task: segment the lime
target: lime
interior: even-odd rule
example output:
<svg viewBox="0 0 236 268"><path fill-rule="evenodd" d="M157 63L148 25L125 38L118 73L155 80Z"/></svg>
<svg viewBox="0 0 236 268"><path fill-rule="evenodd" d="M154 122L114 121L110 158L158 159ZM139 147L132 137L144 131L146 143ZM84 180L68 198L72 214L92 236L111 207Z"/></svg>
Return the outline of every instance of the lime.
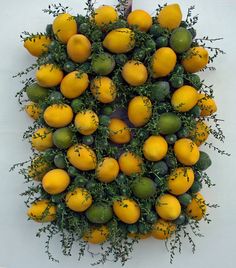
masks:
<svg viewBox="0 0 236 268"><path fill-rule="evenodd" d="M92 204L88 210L85 212L86 216L90 222L99 224L103 224L107 222L112 219L113 215L112 208L109 206L105 204Z"/></svg>
<svg viewBox="0 0 236 268"><path fill-rule="evenodd" d="M93 42L96 42L101 41L103 34L101 30L95 29L97 30L92 31L91 33L91 37L90 37Z"/></svg>
<svg viewBox="0 0 236 268"><path fill-rule="evenodd" d="M61 154L56 154L58 155L55 155L54 159L54 163L56 167L63 169L67 166L66 165L65 156Z"/></svg>
<svg viewBox="0 0 236 268"><path fill-rule="evenodd" d="M78 99L75 99L71 102L71 106L74 112L74 113L78 113L81 109L81 108L83 105L83 104L82 100Z"/></svg>
<svg viewBox="0 0 236 268"><path fill-rule="evenodd" d="M53 160L55 156L55 150L53 149L49 149L45 150L43 154L43 159L44 157L45 161L49 162L53 162Z"/></svg>
<svg viewBox="0 0 236 268"><path fill-rule="evenodd" d="M194 181L194 182L190 189L190 192L194 194L194 193L198 193L202 188L202 183L198 181Z"/></svg>
<svg viewBox="0 0 236 268"><path fill-rule="evenodd" d="M207 168L211 166L212 163L210 158L208 154L206 152L200 151L200 156L198 161L195 165L195 167L199 170L203 171L207 169Z"/></svg>
<svg viewBox="0 0 236 268"><path fill-rule="evenodd" d="M70 166L67 171L69 175L69 176L74 177L78 175L78 171L75 167L71 166Z"/></svg>
<svg viewBox="0 0 236 268"><path fill-rule="evenodd" d="M158 24L153 24L150 29L150 34L155 38L161 35L163 31L163 28Z"/></svg>
<svg viewBox="0 0 236 268"><path fill-rule="evenodd" d="M42 101L48 96L49 92L49 90L40 86L36 83L29 85L26 89L26 93L29 99L34 102L37 103L40 101Z"/></svg>
<svg viewBox="0 0 236 268"><path fill-rule="evenodd" d="M83 136L82 140L83 144L89 145L93 144L94 140L94 139L92 135L87 135L89 136Z"/></svg>
<svg viewBox="0 0 236 268"><path fill-rule="evenodd" d="M188 129L184 127L180 129L177 133L178 138L184 138L189 137L190 133L189 129Z"/></svg>
<svg viewBox="0 0 236 268"><path fill-rule="evenodd" d="M179 217L175 220L174 221L175 224L180 225L184 224L186 220L186 218L185 214L181 213Z"/></svg>
<svg viewBox="0 0 236 268"><path fill-rule="evenodd" d="M134 50L133 57L131 57L135 60L141 61L145 59L146 53L144 49L140 49L138 48Z"/></svg>
<svg viewBox="0 0 236 268"><path fill-rule="evenodd" d="M138 230L140 231L137 231L141 234L147 234L150 230L150 225L145 224L141 222L138 224Z"/></svg>
<svg viewBox="0 0 236 268"><path fill-rule="evenodd" d="M100 75L107 75L112 72L115 66L115 61L111 54L105 53L101 53L103 54L100 54L93 56L92 61L92 68L94 72Z"/></svg>
<svg viewBox="0 0 236 268"><path fill-rule="evenodd" d="M154 212L151 211L147 214L146 219L147 222L152 224L156 222L158 218L157 214Z"/></svg>
<svg viewBox="0 0 236 268"><path fill-rule="evenodd" d="M110 117L106 115L101 115L99 118L99 123L104 126L108 126L110 121Z"/></svg>
<svg viewBox="0 0 236 268"><path fill-rule="evenodd" d="M176 64L175 68L174 69L173 73L180 75L182 75L184 73L184 69L182 65L180 64Z"/></svg>
<svg viewBox="0 0 236 268"><path fill-rule="evenodd" d="M137 198L145 199L150 197L154 195L156 191L156 185L154 181L149 178L145 177L139 177L134 180L131 186L131 188L135 196L139 197Z"/></svg>
<svg viewBox="0 0 236 268"><path fill-rule="evenodd" d="M172 169L176 168L178 164L177 160L173 155L169 154L165 157L165 161L167 165L170 169Z"/></svg>
<svg viewBox="0 0 236 268"><path fill-rule="evenodd" d="M119 54L115 56L115 60L117 64L122 66L127 62L128 58L125 54Z"/></svg>
<svg viewBox="0 0 236 268"><path fill-rule="evenodd" d="M162 101L169 95L170 91L170 86L168 82L164 81L159 81L153 84L152 83L151 90L151 96L153 100Z"/></svg>
<svg viewBox="0 0 236 268"><path fill-rule="evenodd" d="M50 101L56 101L64 99L63 98L63 96L60 92L56 91L52 91L49 96Z"/></svg>
<svg viewBox="0 0 236 268"><path fill-rule="evenodd" d="M178 199L181 204L181 205L186 206L192 201L192 196L190 194L186 193L183 194L178 196Z"/></svg>
<svg viewBox="0 0 236 268"><path fill-rule="evenodd" d="M202 85L201 79L200 79L199 75L195 74L188 74L187 79L187 80L191 85L197 89L200 89Z"/></svg>
<svg viewBox="0 0 236 268"><path fill-rule="evenodd" d="M102 111L104 115L110 116L113 112L113 110L112 106L105 106Z"/></svg>
<svg viewBox="0 0 236 268"><path fill-rule="evenodd" d="M157 123L158 131L162 134L166 135L169 134L173 134L178 131L181 127L181 120L176 114L172 113L164 113L162 114L161 114Z"/></svg>
<svg viewBox="0 0 236 268"><path fill-rule="evenodd" d="M180 27L176 29L172 32L170 39L170 45L173 50L178 53L182 53L186 51L190 48L192 41L192 36L190 32L185 28L181 27Z"/></svg>
<svg viewBox="0 0 236 268"><path fill-rule="evenodd" d="M157 38L156 41L156 47L159 48L168 46L168 38L164 36L161 36Z"/></svg>
<svg viewBox="0 0 236 268"><path fill-rule="evenodd" d="M183 86L184 82L183 78L180 76L172 76L170 80L171 86L174 88L179 88Z"/></svg>
<svg viewBox="0 0 236 268"><path fill-rule="evenodd" d="M77 186L82 187L83 187L87 184L88 180L88 178L87 180L84 176L80 175L77 175L74 180L74 182Z"/></svg>
<svg viewBox="0 0 236 268"><path fill-rule="evenodd" d="M174 144L176 142L177 138L178 137L174 134L170 134L165 136L165 140L166 140L168 144Z"/></svg>
<svg viewBox="0 0 236 268"><path fill-rule="evenodd" d="M167 164L163 161L158 161L160 162L157 162L153 165L152 170L154 173L160 176L163 176L167 174L168 172L168 168Z"/></svg>
<svg viewBox="0 0 236 268"><path fill-rule="evenodd" d="M53 134L53 141L54 145L60 149L66 149L72 145L72 141L73 135L72 131L69 128L65 127L63 128L57 129Z"/></svg>
<svg viewBox="0 0 236 268"><path fill-rule="evenodd" d="M187 112L195 118L200 116L201 112L201 110L199 106L198 105L194 106L190 111Z"/></svg>
<svg viewBox="0 0 236 268"><path fill-rule="evenodd" d="M63 70L68 73L73 72L74 71L76 66L75 65L72 61L66 61L63 66Z"/></svg>
<svg viewBox="0 0 236 268"><path fill-rule="evenodd" d="M128 232L131 233L137 233L138 231L138 226L135 224L129 224L127 228Z"/></svg>
<svg viewBox="0 0 236 268"><path fill-rule="evenodd" d="M150 39L148 39L145 43L145 47L147 52L154 52L156 49L156 44L154 40Z"/></svg>

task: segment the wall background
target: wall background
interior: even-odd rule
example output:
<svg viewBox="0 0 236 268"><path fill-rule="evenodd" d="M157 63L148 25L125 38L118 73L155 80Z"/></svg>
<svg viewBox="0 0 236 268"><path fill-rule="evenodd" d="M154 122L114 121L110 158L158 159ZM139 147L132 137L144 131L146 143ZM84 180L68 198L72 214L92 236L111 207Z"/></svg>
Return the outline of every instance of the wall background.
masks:
<svg viewBox="0 0 236 268"><path fill-rule="evenodd" d="M11 164L27 159L30 153L29 145L21 140L23 132L31 122L25 114L19 112L19 107L14 96L21 86L18 80L10 77L31 64L33 60L24 49L19 37L20 33L24 30L31 32L43 31L46 24L51 22L51 18L40 11L54 1L43 0L39 1L21 0L22 1L9 0L1 2L0 17L0 31L1 35L0 50L0 158L1 177L0 198L0 267L13 268L35 268L90 267L91 258L87 256L79 264L75 255L70 258L63 257L59 251L58 241L54 240L51 248L60 260L60 264L56 264L49 261L44 253L44 240L35 237L35 233L39 225L27 220L23 198L18 195L25 189L22 177L16 173L8 173ZM189 245L184 242L182 255L177 255L172 266L168 263L168 254L162 242L150 239L139 244L133 254L133 258L127 263L126 268L138 267L172 267L176 268L181 267L223 267L231 268L235 267L234 261L235 249L236 201L235 192L236 184L234 168L236 143L235 138L236 125L235 114L235 102L236 92L235 67L236 55L235 48L236 0L208 0L202 1L178 0L185 17L188 6L196 4L196 13L200 13L200 21L197 26L199 37L206 34L212 37L224 37L223 41L219 42L219 46L225 50L227 54L219 57L215 63L218 71L201 74L209 84L215 84L215 94L218 105L219 117L225 119L222 126L226 136L225 144L220 146L232 154L230 158L221 156L211 151L213 164L208 173L217 184L213 190L204 189L203 193L210 203L219 203L220 209L210 211L213 222L209 225L202 223L202 231L206 238L195 239L197 246L197 252L193 256ZM153 13L158 3L162 4L167 1L144 0L134 0L134 8L141 8ZM71 13L82 12L85 0L61 0L61 4L72 6ZM115 4L116 0L97 0L98 4ZM120 264L108 263L102 267L120 267Z"/></svg>

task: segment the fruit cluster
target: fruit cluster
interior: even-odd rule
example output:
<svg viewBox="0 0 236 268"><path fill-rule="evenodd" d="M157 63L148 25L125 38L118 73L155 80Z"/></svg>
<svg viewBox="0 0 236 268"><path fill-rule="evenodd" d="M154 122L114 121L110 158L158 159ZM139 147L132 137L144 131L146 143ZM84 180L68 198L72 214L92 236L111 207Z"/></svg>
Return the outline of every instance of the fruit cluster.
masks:
<svg viewBox="0 0 236 268"><path fill-rule="evenodd" d="M72 241L77 237L88 243L100 244L109 240L112 249L122 248L122 240L128 245L127 241L141 239L151 236L157 239L167 239L189 223L196 223L206 216L206 203L200 191L204 180L204 172L212 163L207 153L201 151L200 147L206 140L212 129L206 122L217 110L212 94L202 87L202 82L199 76L195 73L205 68L209 61L208 50L198 44L195 31L190 22L182 20L182 13L178 3L161 7L156 16L152 18L145 10L133 10L126 19L112 6L102 6L85 16L73 16L65 12L56 12L52 25L48 25L45 34L30 35L24 38L24 47L37 58L35 79L28 80L22 94L26 93L28 102L25 106L26 113L35 120L33 126L26 136L30 138L33 154L30 165L23 173L28 181L33 182L29 189L29 201L28 217L38 222L50 222L48 229L51 233L67 229ZM115 258L124 258L128 248L124 246L125 255L114 249Z"/></svg>

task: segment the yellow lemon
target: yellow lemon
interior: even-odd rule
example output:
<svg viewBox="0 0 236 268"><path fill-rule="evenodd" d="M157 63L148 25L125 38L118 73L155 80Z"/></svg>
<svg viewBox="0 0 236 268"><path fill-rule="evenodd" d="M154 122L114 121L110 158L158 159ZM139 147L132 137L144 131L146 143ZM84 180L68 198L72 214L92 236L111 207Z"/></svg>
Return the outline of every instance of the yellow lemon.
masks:
<svg viewBox="0 0 236 268"><path fill-rule="evenodd" d="M186 211L187 215L192 218L199 221L205 216L206 212L206 206L204 197L199 193L197 193L193 198L190 204L187 206Z"/></svg>
<svg viewBox="0 0 236 268"><path fill-rule="evenodd" d="M33 102L28 103L25 107L25 110L28 115L33 119L35 120L39 119L41 111L41 110L38 104Z"/></svg>
<svg viewBox="0 0 236 268"><path fill-rule="evenodd" d="M207 50L205 48L201 47L193 47L187 52L187 56L183 59L182 64L185 70L186 71L190 73L194 73L199 71L205 67L208 63L209 59L209 55Z"/></svg>
<svg viewBox="0 0 236 268"><path fill-rule="evenodd" d="M179 162L185 165L190 166L196 164L199 159L200 155L199 150L197 146L191 139L183 138L178 140L177 140L174 145L174 152L176 157Z"/></svg>
<svg viewBox="0 0 236 268"><path fill-rule="evenodd" d="M197 146L199 146L204 143L207 139L209 135L210 131L209 127L207 125L204 121L198 121L195 128L190 134L191 139L194 141Z"/></svg>
<svg viewBox="0 0 236 268"><path fill-rule="evenodd" d="M108 128L109 128L109 139L113 142L119 144L124 144L129 142L131 138L131 134L129 129L128 128L127 124L123 121L117 118L112 118L110 121Z"/></svg>
<svg viewBox="0 0 236 268"><path fill-rule="evenodd" d="M90 135L96 131L98 127L99 123L99 120L97 114L91 110L85 110L76 114L75 121L75 125L78 130L78 132L82 134L83 135Z"/></svg>
<svg viewBox="0 0 236 268"><path fill-rule="evenodd" d="M143 10L134 10L128 15L127 20L128 24L130 25L137 26L137 28L141 31L147 32L151 27L152 25L152 18L150 15L150 14Z"/></svg>
<svg viewBox="0 0 236 268"><path fill-rule="evenodd" d="M167 179L167 183L168 191L172 194L176 195L180 195L183 194L189 190L192 185L194 181L194 173L192 168L188 167L179 167L175 169L171 172L171 173Z"/></svg>
<svg viewBox="0 0 236 268"><path fill-rule="evenodd" d="M103 225L101 226L93 227L84 234L83 239L88 242L92 244L101 244L106 241L109 235L109 230L107 226Z"/></svg>
<svg viewBox="0 0 236 268"><path fill-rule="evenodd" d="M89 79L87 74L79 71L73 71L65 76L61 82L60 86L60 90L63 95L67 98L72 99L79 97L87 88L89 84Z"/></svg>
<svg viewBox="0 0 236 268"><path fill-rule="evenodd" d="M108 77L103 76L101 77L95 78L91 83L90 88L92 93L97 100L103 103L109 103L114 101L115 99L117 94L116 87L113 81Z"/></svg>
<svg viewBox="0 0 236 268"><path fill-rule="evenodd" d="M177 58L175 53L171 48L167 47L161 47L163 48L159 48L154 54L152 58L151 69L152 67L152 76L155 78L165 77L165 76L169 75L171 71L173 71L174 68L176 63Z"/></svg>
<svg viewBox="0 0 236 268"><path fill-rule="evenodd" d="M123 222L127 224L132 224L136 222L137 222L140 217L140 208L139 206L134 200L126 198L121 198L123 199L114 201L113 206L113 210L116 216Z"/></svg>
<svg viewBox="0 0 236 268"><path fill-rule="evenodd" d="M113 30L107 34L104 40L103 41L103 46L111 52L116 54L125 53L129 52L130 51L134 48L135 44L134 32L128 28L119 28L114 30Z"/></svg>
<svg viewBox="0 0 236 268"><path fill-rule="evenodd" d="M186 85L181 87L175 91L174 92L171 99L171 103L175 110L179 111L180 112L186 112L190 110L197 104L198 100L198 93L196 89L190 86Z"/></svg>
<svg viewBox="0 0 236 268"><path fill-rule="evenodd" d="M127 234L128 236L129 237L136 240L138 239L139 240L143 240L149 238L151 235L151 233L142 234L140 233L129 233Z"/></svg>
<svg viewBox="0 0 236 268"><path fill-rule="evenodd" d="M62 169L53 169L45 174L42 180L42 185L45 191L50 194L52 195L61 193L62 192L67 188L70 182L70 178L67 172Z"/></svg>
<svg viewBox="0 0 236 268"><path fill-rule="evenodd" d="M126 62L122 69L122 76L127 83L132 86L138 86L142 85L146 82L148 77L148 73L147 69L143 63L139 61L133 60L129 60L131 61Z"/></svg>
<svg viewBox="0 0 236 268"><path fill-rule="evenodd" d="M71 122L73 118L73 113L72 109L69 105L65 104L53 104L49 106L48 106L44 112L43 116L45 121L47 124L47 125L52 127L59 128L64 127L71 123Z"/></svg>
<svg viewBox="0 0 236 268"><path fill-rule="evenodd" d="M38 84L43 87L53 87L59 85L61 81L63 78L63 72L56 66L52 64L44 64L46 65L41 65L37 71L36 72L36 79Z"/></svg>
<svg viewBox="0 0 236 268"><path fill-rule="evenodd" d="M90 57L91 53L91 44L87 37L81 34L76 34L72 36L71 36L67 43L67 53L69 57L73 61L77 63L82 63L84 62Z"/></svg>
<svg viewBox="0 0 236 268"><path fill-rule="evenodd" d="M58 40L65 44L66 44L70 37L76 34L77 32L77 25L74 17L71 15L67 13L62 13L64 14L60 14L54 19L52 27L53 27L53 31L56 36Z"/></svg>
<svg viewBox="0 0 236 268"><path fill-rule="evenodd" d="M69 148L67 152L67 156L68 160L72 165L80 170L85 171L92 170L96 168L97 162L96 154L95 153L90 147L83 144L75 144Z"/></svg>
<svg viewBox="0 0 236 268"><path fill-rule="evenodd" d="M48 51L48 47L51 42L51 39L48 37L44 35L37 35L31 38L30 37L24 40L24 46L28 51L30 54L36 57L38 57L42 55L42 53Z"/></svg>
<svg viewBox="0 0 236 268"><path fill-rule="evenodd" d="M37 181L41 181L44 175L48 172L50 168L50 164L43 159L42 157L38 156L31 161L31 164L28 169L28 175L32 178Z"/></svg>
<svg viewBox="0 0 236 268"><path fill-rule="evenodd" d="M153 237L157 239L164 240L168 239L173 233L176 229L176 225L174 223L167 221L166 221L162 219L158 219L156 223L154 224L152 229L152 233L151 233Z"/></svg>
<svg viewBox="0 0 236 268"><path fill-rule="evenodd" d="M170 30L172 30L180 26L180 24L182 20L182 13L179 5L177 4L172 4L165 6L159 13L157 17L158 23L159 23L161 27L166 28Z"/></svg>
<svg viewBox="0 0 236 268"><path fill-rule="evenodd" d="M72 191L67 193L65 200L67 207L68 207L72 210L78 212L82 212L86 210L91 206L92 202L92 197L90 193L84 188L76 188L76 189Z"/></svg>
<svg viewBox="0 0 236 268"><path fill-rule="evenodd" d="M139 173L142 171L141 166L143 164L143 160L139 156L134 154L135 153L129 152L124 152L119 158L118 162L119 162L120 169L124 174L129 176L132 174Z"/></svg>
<svg viewBox="0 0 236 268"><path fill-rule="evenodd" d="M162 159L166 156L168 148L168 145L165 139L161 136L153 136L155 135L151 136L144 142L143 148L143 152L146 159L150 161L158 161Z"/></svg>
<svg viewBox="0 0 236 268"><path fill-rule="evenodd" d="M206 94L199 93L199 99L197 104L201 109L201 116L209 116L216 112L217 111L217 107L215 102L213 98Z"/></svg>
<svg viewBox="0 0 236 268"><path fill-rule="evenodd" d="M115 180L119 173L119 165L116 159L109 157L105 157L98 165L96 169L96 174L99 181L106 183L113 182L111 181Z"/></svg>
<svg viewBox="0 0 236 268"><path fill-rule="evenodd" d="M50 200L43 199L45 200L40 200L33 203L30 207L27 212L27 215L32 219L37 222L41 222L41 223L54 221L56 218L56 206L48 201Z"/></svg>
<svg viewBox="0 0 236 268"><path fill-rule="evenodd" d="M156 211L157 213L162 219L167 220L174 220L178 218L181 212L181 206L178 200L175 196L168 194L163 194L157 199L156 206Z"/></svg>
<svg viewBox="0 0 236 268"><path fill-rule="evenodd" d="M136 96L129 102L128 109L128 116L129 120L135 127L139 127L143 126L148 122L152 115L152 104L149 98L148 98L144 96Z"/></svg>
<svg viewBox="0 0 236 268"><path fill-rule="evenodd" d="M100 27L103 27L111 23L114 23L118 18L118 14L116 10L112 6L104 5L102 6L101 6L94 11L94 15L93 19L96 25Z"/></svg>
<svg viewBox="0 0 236 268"><path fill-rule="evenodd" d="M39 129L33 133L31 140L32 147L37 150L40 151L44 151L49 148L53 147L53 139L52 134L50 130L46 128L41 128Z"/></svg>

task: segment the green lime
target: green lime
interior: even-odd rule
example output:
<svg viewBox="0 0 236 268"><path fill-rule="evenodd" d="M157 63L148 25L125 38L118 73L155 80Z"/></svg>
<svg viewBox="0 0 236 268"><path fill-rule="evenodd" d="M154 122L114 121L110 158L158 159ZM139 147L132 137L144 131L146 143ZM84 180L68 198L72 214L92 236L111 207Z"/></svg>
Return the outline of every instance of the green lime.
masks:
<svg viewBox="0 0 236 268"><path fill-rule="evenodd" d="M200 156L198 161L195 165L195 167L199 170L203 171L210 167L212 163L210 158L208 154L206 152L200 151Z"/></svg>
<svg viewBox="0 0 236 268"><path fill-rule="evenodd" d="M141 222L138 224L138 231L139 229L138 233L143 234L147 234L150 230L150 225L149 225L145 223L145 224Z"/></svg>
<svg viewBox="0 0 236 268"><path fill-rule="evenodd" d="M176 64L175 68L174 69L173 73L180 75L182 75L184 73L184 69L182 65L180 64Z"/></svg>
<svg viewBox="0 0 236 268"><path fill-rule="evenodd" d="M56 154L58 155L55 155L54 159L54 163L56 167L63 169L67 166L66 165L65 156L61 154Z"/></svg>
<svg viewBox="0 0 236 268"><path fill-rule="evenodd" d="M148 39L145 43L145 48L147 52L154 52L156 49L156 44L154 40L150 39Z"/></svg>
<svg viewBox="0 0 236 268"><path fill-rule="evenodd" d="M168 172L168 168L167 164L163 161L159 161L155 163L152 168L152 171L156 174L160 176L163 176L167 174Z"/></svg>
<svg viewBox="0 0 236 268"><path fill-rule="evenodd" d="M194 194L194 193L198 193L202 188L202 183L199 181L194 181L194 182L190 189L190 192Z"/></svg>
<svg viewBox="0 0 236 268"><path fill-rule="evenodd" d="M147 214L146 219L147 222L152 224L156 222L158 218L157 214L154 212L151 211Z"/></svg>
<svg viewBox="0 0 236 268"><path fill-rule="evenodd" d="M78 175L79 174L77 169L75 167L71 166L70 166L67 171L68 171L69 176L74 177Z"/></svg>
<svg viewBox="0 0 236 268"><path fill-rule="evenodd" d="M62 100L63 99L63 95L58 91L52 91L49 96L50 101L55 101Z"/></svg>
<svg viewBox="0 0 236 268"><path fill-rule="evenodd" d="M102 111L104 115L110 116L113 112L113 110L112 106L105 106Z"/></svg>
<svg viewBox="0 0 236 268"><path fill-rule="evenodd" d="M164 81L159 81L153 84L152 83L151 90L151 96L153 100L161 101L165 100L165 98L169 95L170 91L170 86L168 82Z"/></svg>
<svg viewBox="0 0 236 268"><path fill-rule="evenodd" d="M181 120L176 114L167 112L169 113L165 113L161 114L157 123L158 131L162 134L166 135L169 134L173 134L178 131L181 127Z"/></svg>
<svg viewBox="0 0 236 268"><path fill-rule="evenodd" d="M192 36L190 32L185 28L181 27L180 27L176 29L172 32L170 39L170 45L173 50L178 53L182 53L186 51L190 48L192 41Z"/></svg>
<svg viewBox="0 0 236 268"><path fill-rule="evenodd" d="M77 186L82 187L83 187L87 184L88 180L88 178L87 180L84 176L80 175L77 175L74 180L74 182Z"/></svg>
<svg viewBox="0 0 236 268"><path fill-rule="evenodd" d="M133 53L133 57L131 57L135 60L142 61L145 59L146 53L144 49L136 48L138 49L135 49Z"/></svg>
<svg viewBox="0 0 236 268"><path fill-rule="evenodd" d="M189 129L184 127L180 129L177 133L178 138L184 138L189 137L190 133Z"/></svg>
<svg viewBox="0 0 236 268"><path fill-rule="evenodd" d="M181 205L186 206L192 201L192 196L190 194L186 193L183 194L178 196L178 199L181 204Z"/></svg>
<svg viewBox="0 0 236 268"><path fill-rule="evenodd" d="M102 224L106 223L111 220L113 216L113 212L111 207L105 204L92 204L88 209L85 214L86 214L86 216L90 222L98 224Z"/></svg>
<svg viewBox="0 0 236 268"><path fill-rule="evenodd" d="M131 233L137 233L138 231L138 226L135 224L129 224L127 228L128 232Z"/></svg>
<svg viewBox="0 0 236 268"><path fill-rule="evenodd" d="M92 135L87 135L89 136L83 136L82 140L83 144L88 145L92 145L94 141L94 139Z"/></svg>
<svg viewBox="0 0 236 268"><path fill-rule="evenodd" d="M110 117L106 115L101 115L99 118L99 123L104 126L108 126L110 121Z"/></svg>
<svg viewBox="0 0 236 268"><path fill-rule="evenodd" d="M101 53L103 54L100 54L93 56L91 64L92 64L92 68L94 72L100 75L106 75L110 74L113 70L115 66L115 61L111 54L105 53Z"/></svg>
<svg viewBox="0 0 236 268"><path fill-rule="evenodd" d="M122 66L127 62L128 58L125 54L119 54L115 56L115 60L117 64Z"/></svg>
<svg viewBox="0 0 236 268"><path fill-rule="evenodd" d="M53 162L53 160L55 156L55 150L53 149L49 149L45 150L43 154L43 158L48 162Z"/></svg>
<svg viewBox="0 0 236 268"><path fill-rule="evenodd" d="M88 35L90 32L91 26L87 23L82 23L79 27L79 32L84 35Z"/></svg>
<svg viewBox="0 0 236 268"><path fill-rule="evenodd" d="M60 149L65 149L69 148L72 144L73 133L69 128L63 127L65 128L60 128L56 130L53 134L53 141L54 145Z"/></svg>
<svg viewBox="0 0 236 268"><path fill-rule="evenodd" d="M170 135L166 135L165 138L166 142L171 145L172 144L174 144L177 140L177 136L174 134L168 134Z"/></svg>
<svg viewBox="0 0 236 268"><path fill-rule="evenodd" d="M95 29L97 30L92 31L91 33L91 37L90 37L93 42L96 42L101 41L103 34L101 30Z"/></svg>
<svg viewBox="0 0 236 268"><path fill-rule="evenodd" d="M182 87L184 83L184 79L180 76L172 76L170 80L171 86L174 88L178 88Z"/></svg>
<svg viewBox="0 0 236 268"><path fill-rule="evenodd" d="M159 48L168 46L168 38L164 36L161 36L157 38L156 41L156 47Z"/></svg>
<svg viewBox="0 0 236 268"><path fill-rule="evenodd" d="M145 199L150 197L154 195L156 191L156 185L154 181L149 178L145 177L139 177L134 180L131 186L131 188L135 196L139 197L137 198Z"/></svg>
<svg viewBox="0 0 236 268"><path fill-rule="evenodd" d="M66 61L63 66L63 70L68 73L73 72L74 71L76 67L74 62L70 61Z"/></svg>
<svg viewBox="0 0 236 268"><path fill-rule="evenodd" d="M29 99L34 102L37 103L40 101L42 101L48 96L49 92L48 88L44 88L40 86L36 83L29 85L26 89L26 93Z"/></svg>
<svg viewBox="0 0 236 268"><path fill-rule="evenodd" d="M198 105L194 106L190 111L187 112L195 118L199 117L201 113L201 110L199 106Z"/></svg>
<svg viewBox="0 0 236 268"><path fill-rule="evenodd" d="M177 160L173 155L169 154L165 157L165 161L167 165L170 169L172 169L176 168L178 164Z"/></svg>
<svg viewBox="0 0 236 268"><path fill-rule="evenodd" d="M174 222L175 224L180 225L184 224L186 219L186 217L182 212L176 220L174 220Z"/></svg>
<svg viewBox="0 0 236 268"><path fill-rule="evenodd" d="M163 28L158 24L153 24L150 29L150 34L155 38L161 35L163 31Z"/></svg>
<svg viewBox="0 0 236 268"><path fill-rule="evenodd" d="M187 79L187 80L191 85L197 89L200 89L202 85L202 82L200 77L198 76L200 75L194 74L188 74Z"/></svg>
<svg viewBox="0 0 236 268"><path fill-rule="evenodd" d="M79 99L75 99L71 102L71 106L74 112L74 113L78 113L81 109L81 108L83 105L83 101Z"/></svg>

